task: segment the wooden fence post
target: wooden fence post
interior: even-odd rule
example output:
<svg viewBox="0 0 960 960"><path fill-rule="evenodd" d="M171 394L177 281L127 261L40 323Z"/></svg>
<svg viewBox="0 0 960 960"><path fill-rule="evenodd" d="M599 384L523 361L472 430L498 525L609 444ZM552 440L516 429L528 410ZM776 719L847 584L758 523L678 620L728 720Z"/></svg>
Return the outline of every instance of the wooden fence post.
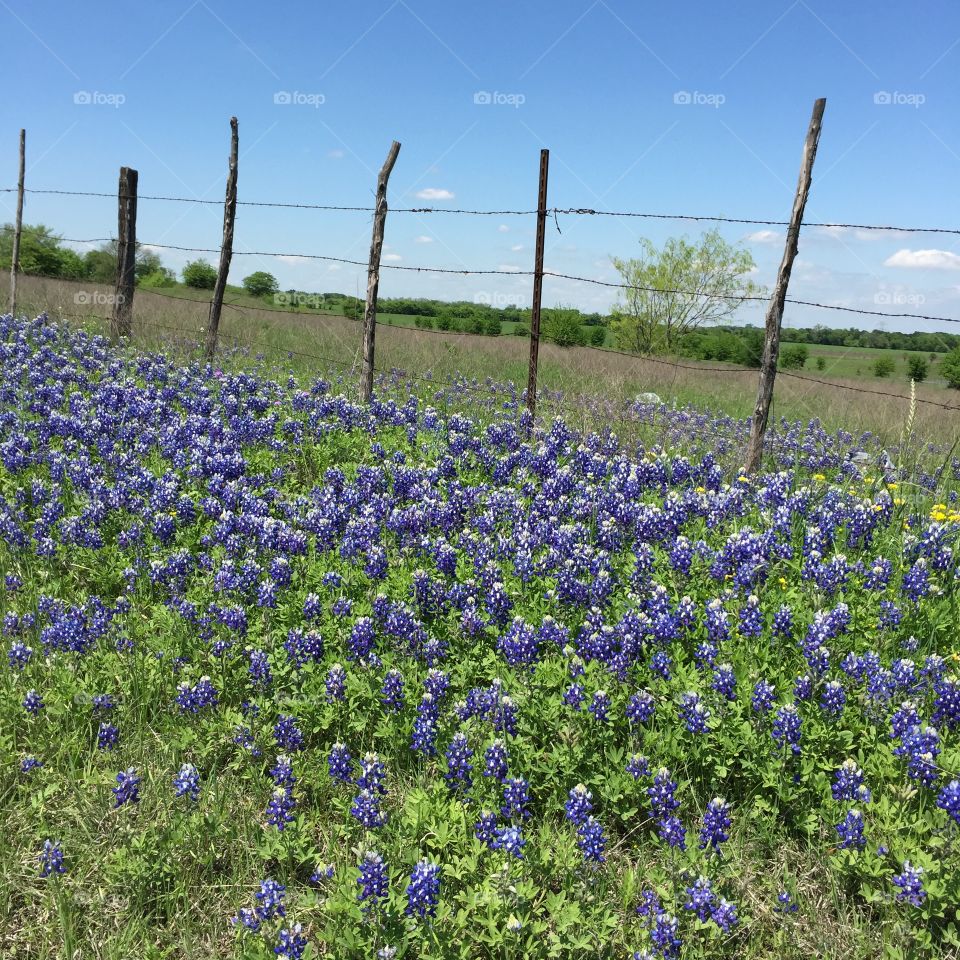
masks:
<svg viewBox="0 0 960 960"><path fill-rule="evenodd" d="M544 253L549 155L549 150L542 148L540 158L537 226L533 294L531 316L529 365L527 395L527 406L531 414L536 414L538 364Z"/></svg>
<svg viewBox="0 0 960 960"><path fill-rule="evenodd" d="M809 191L826 99L816 99L803 149L802 161L795 198L786 237L785 248L776 283L766 316L766 326L758 393L744 468L744 473L751 474L758 470L762 459L763 443L768 421L778 361L783 310L793 263L798 249L799 232Z"/></svg>
<svg viewBox="0 0 960 960"><path fill-rule="evenodd" d="M217 278L210 306L208 325L206 335L205 354L208 362L212 362L217 348L218 330L224 294L231 262L237 197L238 153L238 122L236 117L231 117L231 146L225 200L222 244Z"/></svg>
<svg viewBox="0 0 960 960"><path fill-rule="evenodd" d="M378 178L373 227L368 267L368 280L363 332L361 384L361 400L366 403L370 402L373 388L376 317L380 261L387 208L386 191L389 177L397 158L401 145L398 141L393 141Z"/></svg>
<svg viewBox="0 0 960 960"><path fill-rule="evenodd" d="M111 320L111 338L114 343L121 337L130 337L132 330L132 314L135 283L136 248L136 227L138 172L133 168L121 167L120 171L118 197L118 231L116 287Z"/></svg>
<svg viewBox="0 0 960 960"><path fill-rule="evenodd" d="M17 283L20 266L19 260L22 229L25 171L25 130L21 128L19 140L19 170L16 215L12 249L10 284L10 314L15 316L16 312L17 288Z"/></svg>

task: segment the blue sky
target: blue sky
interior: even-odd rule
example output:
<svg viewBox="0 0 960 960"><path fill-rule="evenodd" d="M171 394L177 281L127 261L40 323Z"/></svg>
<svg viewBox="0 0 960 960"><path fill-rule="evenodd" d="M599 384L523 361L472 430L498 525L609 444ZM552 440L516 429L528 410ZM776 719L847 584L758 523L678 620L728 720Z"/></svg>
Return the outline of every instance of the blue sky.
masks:
<svg viewBox="0 0 960 960"><path fill-rule="evenodd" d="M960 66L960 7L946 0L840 5L817 0L642 5L621 0L563 0L459 5L430 0L256 5L199 0L133 5L0 0L0 33L16 94L0 101L1 186L15 184L17 130L28 129L28 187L115 191L119 165L138 168L141 193L221 199L226 171L230 115L240 121L240 199L370 205L377 172L394 137L403 144L389 187L391 205L503 209L535 208L539 149L551 150L549 205L784 220L789 215L804 136L815 97L828 98L807 220L960 228L960 123L955 82ZM810 229L802 235L790 296L854 307L960 317L960 236ZM532 217L463 217L391 213L387 220L385 264L530 270L535 230ZM290 251L366 260L371 228L367 214L240 208L235 250ZM635 256L639 236L695 235L708 224L566 216L548 229L546 269L616 282L610 256ZM530 304L531 278L442 276L385 270L380 294ZM138 235L146 242L215 248L219 242L223 208L143 201L139 210ZM230 276L234 283L257 268L271 271L285 288L362 293L365 270L342 265L237 255ZM26 221L47 223L68 238L107 237L117 229L112 200L27 195ZM772 286L782 251L782 231L727 225L723 236L749 245L757 262L756 281ZM547 277L543 301L606 311L616 292ZM886 321L794 307L787 323L955 330L957 325ZM13 197L0 193L0 219L12 219ZM762 322L762 307L741 311L744 322ZM178 269L189 256L164 252L166 263Z"/></svg>

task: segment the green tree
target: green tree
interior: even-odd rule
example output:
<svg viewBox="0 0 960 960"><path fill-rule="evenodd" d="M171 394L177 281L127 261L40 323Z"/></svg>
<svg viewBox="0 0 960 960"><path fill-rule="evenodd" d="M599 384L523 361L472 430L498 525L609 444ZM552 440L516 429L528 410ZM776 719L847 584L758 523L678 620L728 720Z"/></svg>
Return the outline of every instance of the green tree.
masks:
<svg viewBox="0 0 960 960"><path fill-rule="evenodd" d="M922 356L916 355L911 355L908 359L907 365L909 378L918 383L922 382L926 379L928 372L928 363Z"/></svg>
<svg viewBox="0 0 960 960"><path fill-rule="evenodd" d="M751 253L745 248L729 244L715 228L703 234L698 241L692 242L684 238L669 238L660 250L648 239L641 239L642 258L625 260L614 258L612 262L629 288L624 292L611 317L611 328L618 346L631 352L648 353L661 349L674 350L689 332L704 324L720 322L731 315L748 297L762 295L763 290L746 277L755 266Z"/></svg>
<svg viewBox="0 0 960 960"><path fill-rule="evenodd" d="M217 277L217 270L204 260L200 259L186 264L182 271L183 282L188 286L197 289L214 289Z"/></svg>
<svg viewBox="0 0 960 960"><path fill-rule="evenodd" d="M956 347L942 359L940 366L940 371L946 381L949 388L960 389L960 347Z"/></svg>
<svg viewBox="0 0 960 960"><path fill-rule="evenodd" d="M138 286L145 289L153 289L174 286L177 284L176 277L173 271L167 268L161 267L160 269L142 276L138 281Z"/></svg>
<svg viewBox="0 0 960 960"><path fill-rule="evenodd" d="M809 355L807 347L803 345L796 345L785 348L780 355L780 366L784 369L801 369L804 367Z"/></svg>
<svg viewBox="0 0 960 960"><path fill-rule="evenodd" d="M597 325L591 327L589 336L590 344L595 347L601 347L604 345L606 337L606 329L602 326L595 326Z"/></svg>
<svg viewBox="0 0 960 960"><path fill-rule="evenodd" d="M499 318L495 316L491 316L484 322L484 334L491 336L499 336L501 333L501 323Z"/></svg>
<svg viewBox="0 0 960 960"><path fill-rule="evenodd" d="M62 241L51 229L43 225L30 225L24 224L22 228L20 252L20 269L23 274L71 279L83 279L85 275L84 261L76 252L61 245ZM0 233L0 269L8 271L11 267L14 225L6 223Z"/></svg>
<svg viewBox="0 0 960 960"><path fill-rule="evenodd" d="M270 273L263 271L257 271L242 279L242 284L245 291L250 295L259 297L264 296L270 296L277 293L279 288L276 278Z"/></svg>
<svg viewBox="0 0 960 960"><path fill-rule="evenodd" d="M894 371L896 366L893 359L886 356L881 356L876 359L873 365L873 372L875 377L881 378L885 378L891 375Z"/></svg>
<svg viewBox="0 0 960 960"><path fill-rule="evenodd" d="M579 311L568 307L559 307L542 311L541 331L544 338L562 347L581 346L587 342Z"/></svg>

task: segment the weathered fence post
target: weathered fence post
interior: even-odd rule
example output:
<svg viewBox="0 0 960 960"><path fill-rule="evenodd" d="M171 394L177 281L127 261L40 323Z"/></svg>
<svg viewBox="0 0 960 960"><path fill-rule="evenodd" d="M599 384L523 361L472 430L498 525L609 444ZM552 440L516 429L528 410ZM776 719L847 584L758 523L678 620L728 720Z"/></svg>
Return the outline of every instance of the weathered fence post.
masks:
<svg viewBox="0 0 960 960"><path fill-rule="evenodd" d="M19 142L19 170L16 215L12 248L10 284L10 315L15 315L16 311L17 289L18 274L20 267L19 259L22 228L25 172L25 130L21 128Z"/></svg>
<svg viewBox="0 0 960 960"><path fill-rule="evenodd" d="M132 330L132 314L135 283L137 195L138 170L122 166L120 170L118 197L118 232L116 285L111 321L111 338L114 343L121 337L130 337Z"/></svg>
<svg viewBox="0 0 960 960"><path fill-rule="evenodd" d="M217 346L218 330L224 294L231 262L237 197L238 155L238 122L236 117L231 117L231 146L228 175L226 187L222 244L217 278L210 306L208 325L206 335L205 354L208 361L213 361Z"/></svg>
<svg viewBox="0 0 960 960"><path fill-rule="evenodd" d="M536 413L538 364L544 253L549 155L549 150L541 149L540 161L537 225L533 294L531 314L529 367L527 395L527 406L531 414Z"/></svg>
<svg viewBox="0 0 960 960"><path fill-rule="evenodd" d="M761 462L764 438L767 427L776 374L780 343L781 325L786 295L793 264L798 248L799 233L810 186L826 100L820 97L815 103L804 145L801 166L795 198L786 237L785 248L776 283L766 316L766 326L758 393L744 468L746 474L757 472Z"/></svg>
<svg viewBox="0 0 960 960"><path fill-rule="evenodd" d="M378 178L373 227L368 267L368 280L363 333L361 384L361 398L363 402L370 403L373 386L377 299L378 293L380 260L384 234L384 228L387 209L386 191L389 177L397 158L401 145L398 141L393 141Z"/></svg>

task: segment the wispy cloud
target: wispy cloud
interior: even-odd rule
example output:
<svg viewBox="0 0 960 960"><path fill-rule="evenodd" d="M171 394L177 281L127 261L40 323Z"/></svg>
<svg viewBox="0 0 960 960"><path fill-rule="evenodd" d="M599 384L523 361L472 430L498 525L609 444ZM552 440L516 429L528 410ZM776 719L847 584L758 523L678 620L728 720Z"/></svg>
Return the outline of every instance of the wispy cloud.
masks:
<svg viewBox="0 0 960 960"><path fill-rule="evenodd" d="M431 200L454 200L455 194L447 189L439 188L424 188L416 193L416 197L420 199Z"/></svg>
<svg viewBox="0 0 960 960"><path fill-rule="evenodd" d="M420 235L415 238L415 243L428 244L434 242L434 238L427 235Z"/></svg>
<svg viewBox="0 0 960 960"><path fill-rule="evenodd" d="M775 231L764 229L746 235L744 239L748 242L764 244L771 244L781 240L783 235Z"/></svg>
<svg viewBox="0 0 960 960"><path fill-rule="evenodd" d="M919 269L960 270L960 255L949 251L934 249L917 250L901 249L889 257L884 262L884 266Z"/></svg>

